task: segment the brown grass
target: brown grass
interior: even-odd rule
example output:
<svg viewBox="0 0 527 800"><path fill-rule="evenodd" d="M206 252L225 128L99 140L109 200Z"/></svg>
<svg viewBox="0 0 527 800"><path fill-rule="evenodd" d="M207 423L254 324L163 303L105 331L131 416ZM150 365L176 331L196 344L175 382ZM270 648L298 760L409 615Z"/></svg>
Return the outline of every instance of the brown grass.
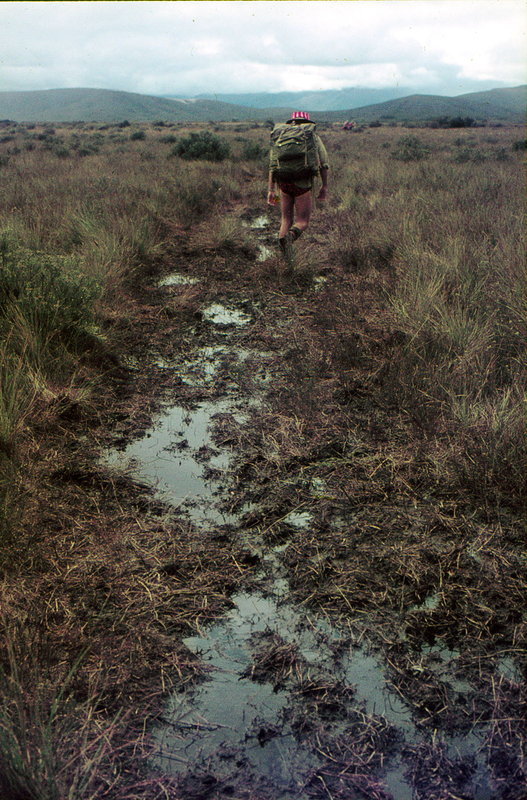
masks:
<svg viewBox="0 0 527 800"><path fill-rule="evenodd" d="M424 643L445 643L463 650L462 668L478 685L481 697L469 714L491 722L486 746L500 793L509 774L521 782L522 689L498 679L490 665L504 651L524 665L522 534L517 511L524 496L521 478L524 449L517 386L521 385L524 321L521 298L523 192L518 153L511 149L522 130L412 131L431 150L427 160L404 162L392 157L405 130L382 128L349 135L333 129L322 132L332 156L332 199L300 242L296 273L286 274L275 256L255 265L256 234L240 225L245 214L264 210L265 164L238 161L245 140L266 141L264 129L220 130L235 143L234 159L226 165L186 164L167 158L166 130L143 126L147 138L133 142L119 130L79 131L94 152L80 156L71 127L55 129L60 141L32 139L21 128L3 174L0 226L29 249L77 256L84 272L104 283L96 319L104 346L86 348L62 381L34 380L34 400L20 417L4 391L2 413L9 412L1 444L6 528L2 541L2 636L11 653L3 661L6 695L0 727L25 754L26 796L43 798L44 774L36 769L34 753L54 750L55 799L82 778L85 797L110 795L118 800L178 796L168 780L146 777L141 768L149 746L147 730L170 686L181 686L200 675L199 663L180 645L180 637L213 621L251 571L251 561L236 538L199 535L131 481L110 476L96 461L103 444L147 428L155 405L175 391L152 362L158 354L186 354L196 341L196 314L206 297L250 298L259 310L247 341L273 354L267 361L272 377L264 406L238 438L243 455L230 505L256 498L260 504L244 521L271 542L292 534L283 520L292 508L312 511L312 527L295 533L284 556L295 598L337 619L358 637L370 635L385 652L393 683L427 726L456 724L453 698L419 653ZM299 708L313 697L311 729L299 732L336 763L314 778L313 797L388 796L376 776L393 742L385 722L356 714L356 736L323 738L323 709L338 701L338 688L303 675L297 654L278 640L256 649L255 675L298 683ZM420 797L453 798L449 775L460 785L464 776L434 744L411 754L413 780ZM155 276L181 267L203 279L203 287L184 287L163 295L151 287ZM49 726L50 708L68 695L70 727ZM192 391L178 388L180 401L192 402ZM328 281L318 290L312 279L319 273ZM419 607L431 596L437 596L436 608ZM125 369L131 352L136 368Z"/></svg>

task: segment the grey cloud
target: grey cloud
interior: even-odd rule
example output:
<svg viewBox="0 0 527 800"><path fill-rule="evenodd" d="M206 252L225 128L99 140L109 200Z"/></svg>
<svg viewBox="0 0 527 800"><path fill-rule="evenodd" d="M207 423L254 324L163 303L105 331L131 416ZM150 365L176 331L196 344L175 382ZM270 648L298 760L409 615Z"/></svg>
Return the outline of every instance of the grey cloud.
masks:
<svg viewBox="0 0 527 800"><path fill-rule="evenodd" d="M161 93L178 92L182 93L289 90L296 79L311 83L297 88L344 87L346 79L359 79L372 87L379 80L434 87L445 90L464 75L466 83L480 77L489 80L488 65L494 65L496 84L508 75L521 77L525 26L520 21L521 0L388 0L373 3L368 0L233 2L61 2L39 3L0 2L0 89L43 88L78 85ZM470 65L463 38L469 30L472 41L480 37ZM509 32L507 47L503 43L503 31ZM502 31L493 42L492 29Z"/></svg>

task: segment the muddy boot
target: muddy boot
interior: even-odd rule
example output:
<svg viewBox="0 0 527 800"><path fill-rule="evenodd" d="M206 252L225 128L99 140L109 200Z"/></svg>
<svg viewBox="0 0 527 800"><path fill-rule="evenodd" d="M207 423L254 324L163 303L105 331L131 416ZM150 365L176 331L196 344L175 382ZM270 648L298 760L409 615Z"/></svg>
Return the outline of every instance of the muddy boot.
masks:
<svg viewBox="0 0 527 800"><path fill-rule="evenodd" d="M289 232L290 233L292 238L292 242L294 242L302 235L303 231L295 226L292 226Z"/></svg>
<svg viewBox="0 0 527 800"><path fill-rule="evenodd" d="M279 238L279 245L282 252L284 256L286 262L291 268L293 260L293 249L292 247L293 237L290 231L283 237Z"/></svg>

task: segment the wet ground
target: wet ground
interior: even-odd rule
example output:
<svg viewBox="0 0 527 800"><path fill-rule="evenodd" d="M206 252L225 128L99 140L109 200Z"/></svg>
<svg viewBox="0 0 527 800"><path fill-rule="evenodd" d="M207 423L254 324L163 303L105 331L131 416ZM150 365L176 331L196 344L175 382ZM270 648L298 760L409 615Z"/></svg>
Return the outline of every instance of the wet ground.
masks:
<svg viewBox="0 0 527 800"><path fill-rule="evenodd" d="M316 508L314 502L283 502L256 482L239 489L244 458L239 443L250 440L255 418L271 413L266 398L276 354L262 349L262 338L250 335L256 319L248 297L205 303L201 309L201 344L190 361L163 357L158 364L206 399L164 408L146 433L125 447L111 450L105 458L111 466L153 486L158 496L205 535L237 539L251 554L256 568L250 582L231 596L231 608L223 618L185 638L182 643L203 664L204 679L169 697L161 719L154 731L155 751L150 767L177 778L181 798L264 798L299 800L361 797L400 800L466 798L473 800L520 797L519 778L503 779L492 760L492 744L496 736L496 718L477 701L486 674L444 637L435 634L412 641L412 626L432 629L445 603L440 585L424 582L411 603L404 594L405 624L383 648L383 624L376 610L355 606L346 625L342 612L329 615L323 602L312 602L309 586L299 588L301 570L310 570L315 585L330 567L324 536L333 548L337 530L353 530L348 510ZM301 475L312 499L334 493L336 479L331 448L317 474ZM504 646L502 654L491 659L491 680L498 686L517 685L521 677L516 661ZM265 262L272 253L267 216L253 218L251 228L260 235L258 261ZM175 272L159 282L160 289L194 284L200 279ZM336 580L330 590L351 604ZM311 285L314 292L327 278L314 274ZM391 597L386 600L391 615L388 625L396 618ZM320 536L320 552L311 540ZM266 520L265 505L274 510ZM378 624L381 635L371 633Z"/></svg>

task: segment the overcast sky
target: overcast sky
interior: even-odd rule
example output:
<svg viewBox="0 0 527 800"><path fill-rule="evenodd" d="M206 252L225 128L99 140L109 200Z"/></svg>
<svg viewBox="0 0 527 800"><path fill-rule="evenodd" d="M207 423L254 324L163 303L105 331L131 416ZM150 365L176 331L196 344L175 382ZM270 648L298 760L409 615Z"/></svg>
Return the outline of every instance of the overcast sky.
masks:
<svg viewBox="0 0 527 800"><path fill-rule="evenodd" d="M526 82L526 29L527 7L525 0L314 0L202 1L154 0L18 2L0 2L0 91L79 87L107 88L157 95L191 96L200 93L300 91L356 87L381 88L402 86L429 93L454 95L492 86L515 86Z"/></svg>

